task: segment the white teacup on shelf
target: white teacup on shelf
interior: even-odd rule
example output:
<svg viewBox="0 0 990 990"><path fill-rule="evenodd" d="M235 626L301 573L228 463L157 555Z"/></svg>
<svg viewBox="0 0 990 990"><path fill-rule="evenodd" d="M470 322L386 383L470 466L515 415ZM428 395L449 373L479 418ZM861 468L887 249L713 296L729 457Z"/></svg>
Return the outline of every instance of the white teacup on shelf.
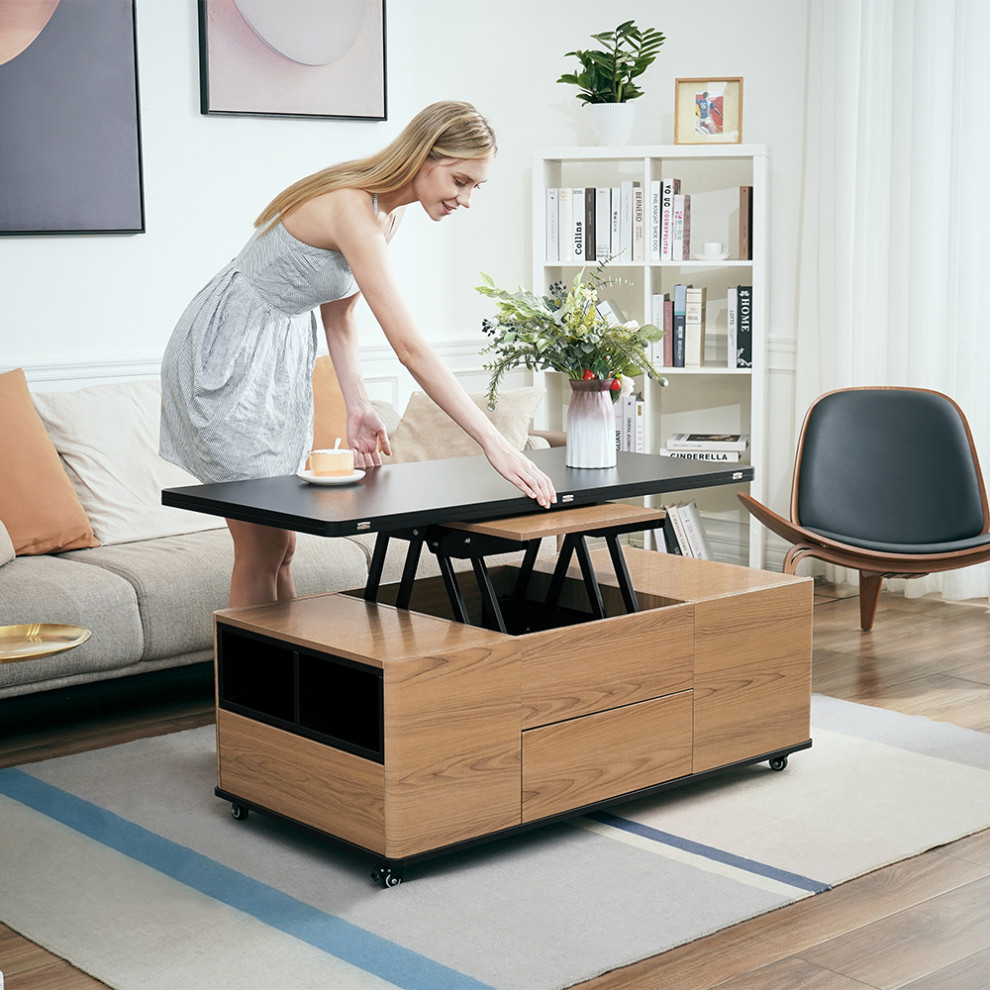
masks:
<svg viewBox="0 0 990 990"><path fill-rule="evenodd" d="M709 261L719 261L726 260L729 254L727 245L722 242L704 242L702 251L693 253L694 260Z"/></svg>

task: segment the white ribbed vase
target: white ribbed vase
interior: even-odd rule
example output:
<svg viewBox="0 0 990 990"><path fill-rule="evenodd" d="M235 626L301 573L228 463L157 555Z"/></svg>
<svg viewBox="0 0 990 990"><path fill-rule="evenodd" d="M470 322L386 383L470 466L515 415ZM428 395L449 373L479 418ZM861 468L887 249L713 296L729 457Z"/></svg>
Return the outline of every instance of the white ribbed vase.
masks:
<svg viewBox="0 0 990 990"><path fill-rule="evenodd" d="M616 466L615 419L610 392L612 380L570 380L571 394L567 415L566 466L578 468L607 468Z"/></svg>
<svg viewBox="0 0 990 990"><path fill-rule="evenodd" d="M596 144L600 146L619 146L626 145L632 135L635 117L635 106L630 103L600 103L598 104L587 104L586 109L590 116L591 128Z"/></svg>

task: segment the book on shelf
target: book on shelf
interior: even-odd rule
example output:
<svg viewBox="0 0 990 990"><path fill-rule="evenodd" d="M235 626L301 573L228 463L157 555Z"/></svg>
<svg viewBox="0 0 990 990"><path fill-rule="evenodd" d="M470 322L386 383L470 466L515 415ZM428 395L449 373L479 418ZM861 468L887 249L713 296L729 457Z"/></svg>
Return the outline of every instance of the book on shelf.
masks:
<svg viewBox="0 0 990 990"><path fill-rule="evenodd" d="M641 453L645 452L645 404L641 396L637 395L622 396L614 403L613 410L615 418L616 450Z"/></svg>
<svg viewBox="0 0 990 990"><path fill-rule="evenodd" d="M620 248L621 242L620 226L621 214L621 188L617 186L610 187L610 204L611 218L610 241L610 257L617 254Z"/></svg>
<svg viewBox="0 0 990 990"><path fill-rule="evenodd" d="M558 262L560 258L560 247L558 223L559 218L558 199L559 190L555 187L546 188L546 258L548 262Z"/></svg>
<svg viewBox="0 0 990 990"><path fill-rule="evenodd" d="M595 192L595 219L594 260L607 260L611 255L611 187L596 187Z"/></svg>
<svg viewBox="0 0 990 990"><path fill-rule="evenodd" d="M749 434L713 433L691 432L693 433L674 433L668 437L666 446L669 451L707 450L716 451L745 451L749 444Z"/></svg>
<svg viewBox="0 0 990 990"><path fill-rule="evenodd" d="M738 367L738 346L737 327L738 305L738 287L730 286L727 291L727 306L726 310L727 320L727 367L732 368Z"/></svg>
<svg viewBox="0 0 990 990"><path fill-rule="evenodd" d="M562 262L575 261L572 235L573 205L573 189L569 187L561 187L557 189L558 217L558 260Z"/></svg>
<svg viewBox="0 0 990 990"><path fill-rule="evenodd" d="M595 260L596 240L596 187L585 187L583 191L584 213L584 260L589 261Z"/></svg>
<svg viewBox="0 0 990 990"><path fill-rule="evenodd" d="M693 499L689 501L677 503L674 510L682 525L692 556L699 559L712 559L712 553L697 505Z"/></svg>
<svg viewBox="0 0 990 990"><path fill-rule="evenodd" d="M666 293L654 293L651 298L651 315L650 322L664 333L659 340L653 342L650 347L650 361L658 368L666 365L665 350L669 342L669 337L665 323L665 313L670 296Z"/></svg>
<svg viewBox="0 0 990 990"><path fill-rule="evenodd" d="M694 556L685 531L684 526L676 505L668 505L664 507L666 513L664 531L669 552L688 557Z"/></svg>
<svg viewBox="0 0 990 990"><path fill-rule="evenodd" d="M752 260L753 256L752 249L753 198L753 186L739 186L739 234L738 257L742 260Z"/></svg>
<svg viewBox="0 0 990 990"><path fill-rule="evenodd" d="M672 367L685 367L685 331L686 309L686 293L688 286L681 283L674 285L672 316Z"/></svg>
<svg viewBox="0 0 990 990"><path fill-rule="evenodd" d="M677 261L690 260L691 194L675 194L673 198L673 210L671 260Z"/></svg>
<svg viewBox="0 0 990 990"><path fill-rule="evenodd" d="M753 363L752 326L752 286L737 286L736 351L737 357L736 366L740 368L751 368Z"/></svg>
<svg viewBox="0 0 990 990"><path fill-rule="evenodd" d="M618 246L613 245L613 254L619 255L619 260L626 262L632 261L634 211L634 191L640 187L640 182L632 180L624 180L620 186L620 240Z"/></svg>
<svg viewBox="0 0 990 990"><path fill-rule="evenodd" d="M661 249L662 207L662 180L652 180L650 184L649 215L649 248L648 259L653 262L662 260Z"/></svg>
<svg viewBox="0 0 990 990"><path fill-rule="evenodd" d="M685 334L684 367L700 367L703 362L705 339L707 287L687 286L685 294Z"/></svg>
<svg viewBox="0 0 990 990"><path fill-rule="evenodd" d="M646 261L646 209L644 195L644 191L639 183L635 183L633 190L633 209L632 252L631 256L633 261Z"/></svg>
<svg viewBox="0 0 990 990"><path fill-rule="evenodd" d="M658 450L660 455L673 458L728 463L738 463L741 459L743 453L739 451L702 449L692 450L679 450L662 447Z"/></svg>
<svg viewBox="0 0 990 990"><path fill-rule="evenodd" d="M572 249L572 256L570 260L579 261L585 260L585 226L586 220L585 213L584 188L572 188L572 225L571 229Z"/></svg>
<svg viewBox="0 0 990 990"><path fill-rule="evenodd" d="M681 193L681 180L676 178L661 179L661 217L660 260L672 260L674 205L674 196Z"/></svg>

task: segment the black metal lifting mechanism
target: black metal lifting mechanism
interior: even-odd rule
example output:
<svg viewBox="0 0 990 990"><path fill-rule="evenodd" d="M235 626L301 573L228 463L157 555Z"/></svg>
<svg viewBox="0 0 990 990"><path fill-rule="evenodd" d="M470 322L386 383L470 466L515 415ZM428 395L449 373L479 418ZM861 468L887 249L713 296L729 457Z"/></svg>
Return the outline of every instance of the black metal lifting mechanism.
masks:
<svg viewBox="0 0 990 990"><path fill-rule="evenodd" d="M481 597L486 623L504 633L509 632L504 611L505 606L522 607L542 539L518 540L441 525L378 533L364 596L367 601L376 602L390 537L407 540L409 544L395 604L398 608L408 608L423 546L427 546L436 557L455 619L467 625L471 621L452 561L456 559L470 560ZM541 612L556 612L571 558L576 556L588 596L592 619L605 619L606 613L601 590L591 559L587 536L603 538L609 551L619 589L627 612L637 612L639 606L619 540L620 535L662 525L664 513L658 512L653 520L614 523L585 532L565 533L546 597L540 605ZM484 558L522 550L524 554L513 592L506 603L499 601Z"/></svg>

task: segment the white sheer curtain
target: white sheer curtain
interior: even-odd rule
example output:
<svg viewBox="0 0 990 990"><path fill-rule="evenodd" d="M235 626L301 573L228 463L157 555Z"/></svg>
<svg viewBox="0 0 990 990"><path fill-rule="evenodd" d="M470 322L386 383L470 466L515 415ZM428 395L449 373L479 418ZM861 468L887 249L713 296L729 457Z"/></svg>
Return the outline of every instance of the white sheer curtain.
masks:
<svg viewBox="0 0 990 990"><path fill-rule="evenodd" d="M990 472L990 153L990 3L985 0L810 0L804 188L798 278L796 417L798 426L813 398L829 389L851 385L894 384L933 388L948 394L962 406L971 424L985 473ZM951 600L989 596L990 564L894 584L913 597L938 589Z"/></svg>

